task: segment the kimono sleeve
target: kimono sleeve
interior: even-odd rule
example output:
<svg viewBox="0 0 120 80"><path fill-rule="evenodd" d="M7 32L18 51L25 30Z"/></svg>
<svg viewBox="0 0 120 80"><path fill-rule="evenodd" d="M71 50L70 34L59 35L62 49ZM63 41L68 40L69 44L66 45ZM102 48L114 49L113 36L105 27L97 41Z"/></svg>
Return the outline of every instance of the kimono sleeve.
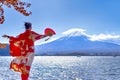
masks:
<svg viewBox="0 0 120 80"><path fill-rule="evenodd" d="M39 34L33 31L31 32L34 37L35 40L39 40L39 39L43 38L44 35L43 34Z"/></svg>
<svg viewBox="0 0 120 80"><path fill-rule="evenodd" d="M10 55L14 57L15 56L21 56L21 50L20 45L21 47L21 41L19 40L20 39L12 36L10 36L10 41L9 39L10 47Z"/></svg>

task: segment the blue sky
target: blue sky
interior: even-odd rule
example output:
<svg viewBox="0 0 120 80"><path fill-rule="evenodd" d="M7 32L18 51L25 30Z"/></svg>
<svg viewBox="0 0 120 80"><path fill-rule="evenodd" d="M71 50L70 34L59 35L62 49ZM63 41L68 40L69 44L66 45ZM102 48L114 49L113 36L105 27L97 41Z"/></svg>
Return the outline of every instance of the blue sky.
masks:
<svg viewBox="0 0 120 80"><path fill-rule="evenodd" d="M27 21L32 22L33 26L33 30L39 33L43 33L43 31L46 27L50 27L54 29L55 30L57 34L56 37L62 36L61 35L61 33L69 29L74 28L81 28L87 30L87 33L90 34L100 34L102 33L115 34L119 35L120 33L120 4L120 0L40 0L34 1L36 0L26 0L24 1L29 2L32 4L29 10L30 10L34 13L28 17L26 17L21 14L17 12L12 8L8 8L4 6L5 12L5 20L4 24L0 25L1 29L0 30L0 36L2 36L4 34L12 35L15 36L24 31L24 27L23 25L25 21ZM8 40L1 37L0 38L0 42L8 42Z"/></svg>

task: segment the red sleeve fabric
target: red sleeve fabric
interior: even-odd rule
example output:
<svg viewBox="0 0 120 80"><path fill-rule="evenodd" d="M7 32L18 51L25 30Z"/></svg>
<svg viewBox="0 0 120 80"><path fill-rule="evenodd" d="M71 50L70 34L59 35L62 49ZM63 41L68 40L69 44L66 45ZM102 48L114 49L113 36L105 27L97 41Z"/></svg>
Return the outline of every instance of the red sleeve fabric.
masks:
<svg viewBox="0 0 120 80"><path fill-rule="evenodd" d="M20 38L16 38L12 36L10 36L10 41L9 39L10 47L10 55L14 57L15 56L21 56L21 48L20 47L21 43L19 39Z"/></svg>
<svg viewBox="0 0 120 80"><path fill-rule="evenodd" d="M35 40L39 40L39 39L43 38L44 35L43 34L39 34L33 31L31 31L32 35L34 36Z"/></svg>

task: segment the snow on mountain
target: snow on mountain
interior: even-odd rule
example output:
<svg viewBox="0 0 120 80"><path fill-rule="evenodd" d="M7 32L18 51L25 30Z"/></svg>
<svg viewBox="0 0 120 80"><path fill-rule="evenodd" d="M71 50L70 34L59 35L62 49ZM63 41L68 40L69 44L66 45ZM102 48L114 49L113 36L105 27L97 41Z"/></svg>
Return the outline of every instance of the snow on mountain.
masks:
<svg viewBox="0 0 120 80"><path fill-rule="evenodd" d="M90 40L90 36L84 32L86 31L82 29L71 29L65 32L63 32L64 36L51 42L37 46L36 47L36 55L120 55L120 45L112 43L100 41L94 41Z"/></svg>
<svg viewBox="0 0 120 80"><path fill-rule="evenodd" d="M72 29L71 29L64 32L62 34L68 37L69 36L75 36L86 35L86 36L88 35L84 32L87 30L76 28Z"/></svg>

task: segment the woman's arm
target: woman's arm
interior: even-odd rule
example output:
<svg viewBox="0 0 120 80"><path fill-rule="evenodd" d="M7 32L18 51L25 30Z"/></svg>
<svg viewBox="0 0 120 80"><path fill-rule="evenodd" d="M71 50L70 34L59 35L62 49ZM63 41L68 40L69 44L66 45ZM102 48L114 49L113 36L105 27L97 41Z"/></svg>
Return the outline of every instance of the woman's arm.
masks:
<svg viewBox="0 0 120 80"><path fill-rule="evenodd" d="M43 34L39 34L33 31L31 32L35 39L36 40L37 40L47 37L47 36Z"/></svg>

